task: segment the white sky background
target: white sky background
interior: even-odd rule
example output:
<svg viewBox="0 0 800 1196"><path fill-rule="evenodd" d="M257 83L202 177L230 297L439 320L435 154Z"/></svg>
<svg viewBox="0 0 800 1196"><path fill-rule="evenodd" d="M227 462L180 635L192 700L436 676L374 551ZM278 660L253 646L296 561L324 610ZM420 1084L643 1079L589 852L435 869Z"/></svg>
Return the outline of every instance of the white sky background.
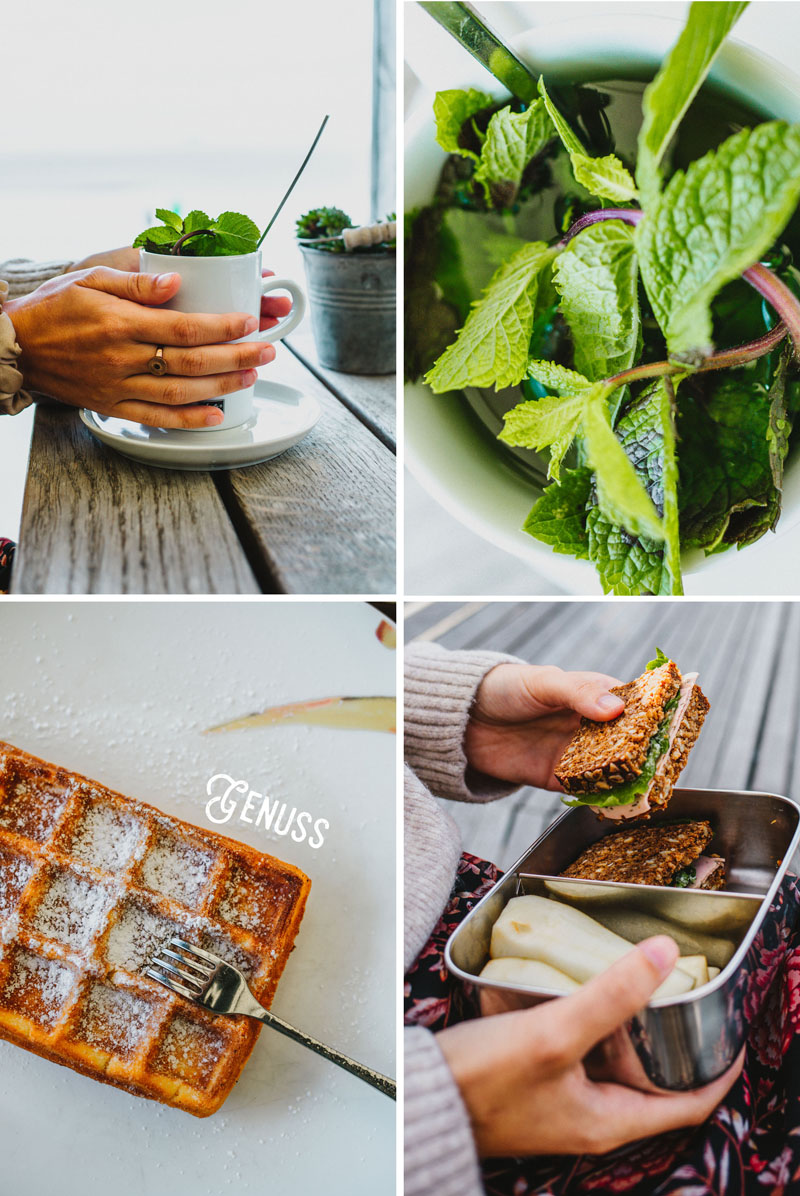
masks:
<svg viewBox="0 0 800 1196"><path fill-rule="evenodd" d="M356 224L369 221L372 76L372 0L347 0L346 9L320 0L198 0L182 5L146 0L127 10L112 0L40 0L4 7L3 54L3 105L6 116L0 134L0 257L72 258L129 243L152 219L155 207L201 208L214 217L224 210L242 211L264 227L303 158L325 113L332 116L313 158L264 247L265 265L303 281L301 258L293 243L294 219L308 208L329 204L345 208ZM30 420L0 420L0 535L16 536Z"/></svg>

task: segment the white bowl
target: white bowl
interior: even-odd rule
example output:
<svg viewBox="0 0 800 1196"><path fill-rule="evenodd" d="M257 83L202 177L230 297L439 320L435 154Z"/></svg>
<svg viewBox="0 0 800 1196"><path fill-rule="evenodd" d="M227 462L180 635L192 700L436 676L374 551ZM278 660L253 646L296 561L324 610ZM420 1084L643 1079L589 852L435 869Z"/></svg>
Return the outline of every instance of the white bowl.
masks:
<svg viewBox="0 0 800 1196"><path fill-rule="evenodd" d="M420 383L405 387L405 460L412 473L434 499L472 531L527 562L571 593L599 593L600 587L593 565L557 553L520 530L536 496L532 486L504 461L500 450L493 454L468 411L466 401L453 395L437 396ZM680 31L682 23L668 18L640 16L610 17L603 20L562 22L540 26L512 40L514 51L536 71L572 82L615 76L652 77ZM730 39L720 52L709 78L737 99L764 109L776 117L800 123L800 78L769 56ZM753 576L756 553L760 560L785 552L787 535L800 525L800 461L797 457L786 472L783 494L783 512L776 531L739 553L736 549L708 557L699 551L683 553L684 576L701 575L699 589L714 593L714 575L723 575L721 590L734 589L723 580L734 564L743 581L735 588L739 593L762 592ZM432 198L445 155L436 142L432 111L434 93L422 90L406 122L405 157L405 210L426 204ZM464 53L463 77L457 85L449 78L444 86L478 87L502 95L501 84L487 85L487 74Z"/></svg>

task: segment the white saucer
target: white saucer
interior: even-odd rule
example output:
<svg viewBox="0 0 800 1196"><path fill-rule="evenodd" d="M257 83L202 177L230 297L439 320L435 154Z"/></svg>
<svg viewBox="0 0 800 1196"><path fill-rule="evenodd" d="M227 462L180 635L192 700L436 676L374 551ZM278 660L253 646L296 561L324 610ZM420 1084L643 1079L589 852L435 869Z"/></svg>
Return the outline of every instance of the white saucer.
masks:
<svg viewBox="0 0 800 1196"><path fill-rule="evenodd" d="M260 380L255 383L254 414L246 424L221 431L165 430L132 423L118 418L106 417L84 408L80 413L81 419L92 434L105 445L136 461L165 468L202 471L238 468L264 462L282 453L302 440L318 421L321 411L316 399L288 385Z"/></svg>

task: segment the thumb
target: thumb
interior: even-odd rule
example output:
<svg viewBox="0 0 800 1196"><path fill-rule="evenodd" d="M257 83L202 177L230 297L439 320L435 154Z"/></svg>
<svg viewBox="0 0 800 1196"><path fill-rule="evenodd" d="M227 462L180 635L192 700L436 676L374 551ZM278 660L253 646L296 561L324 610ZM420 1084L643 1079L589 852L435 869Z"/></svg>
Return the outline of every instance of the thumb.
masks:
<svg viewBox="0 0 800 1196"><path fill-rule="evenodd" d="M619 697L610 693L608 688L621 684L618 680L608 675L588 672L567 672L557 668L545 668L535 678L535 697L544 704L559 709L571 709L592 720L607 721L620 715L624 709L624 701Z"/></svg>
<svg viewBox="0 0 800 1196"><path fill-rule="evenodd" d="M582 986L579 991L562 998L559 1002L567 1036L582 1057L601 1041L610 1035L644 1007L657 988L673 970L679 956L679 948L673 939L662 934L642 941L603 973Z"/></svg>
<svg viewBox="0 0 800 1196"><path fill-rule="evenodd" d="M157 305L165 302L174 296L180 285L180 275L174 272L155 274L123 271L107 267L96 267L80 280L80 284L115 296L119 298L146 305Z"/></svg>

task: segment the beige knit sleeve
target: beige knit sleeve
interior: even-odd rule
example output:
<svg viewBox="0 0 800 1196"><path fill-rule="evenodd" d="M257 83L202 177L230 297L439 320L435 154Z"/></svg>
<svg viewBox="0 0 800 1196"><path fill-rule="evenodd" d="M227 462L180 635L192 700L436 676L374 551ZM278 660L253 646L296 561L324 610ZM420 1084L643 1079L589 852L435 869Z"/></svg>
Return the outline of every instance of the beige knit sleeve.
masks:
<svg viewBox="0 0 800 1196"><path fill-rule="evenodd" d="M65 273L73 263L61 260L36 263L27 259L11 259L0 263L0 279L7 281L8 287L6 298L13 299L30 293L44 282Z"/></svg>
<svg viewBox="0 0 800 1196"><path fill-rule="evenodd" d="M418 1026L404 1031L404 1064L405 1086L404 1113L405 1126L404 1143L404 1196L482 1196L484 1190L468 1114L457 1086L433 1034Z"/></svg>
<svg viewBox="0 0 800 1196"><path fill-rule="evenodd" d="M404 743L406 762L435 796L467 802L486 802L508 795L519 787L476 772L468 766L463 745L470 710L478 688L486 673L500 663L525 663L515 657L488 651L461 650L451 651L435 644L411 643L405 651Z"/></svg>

